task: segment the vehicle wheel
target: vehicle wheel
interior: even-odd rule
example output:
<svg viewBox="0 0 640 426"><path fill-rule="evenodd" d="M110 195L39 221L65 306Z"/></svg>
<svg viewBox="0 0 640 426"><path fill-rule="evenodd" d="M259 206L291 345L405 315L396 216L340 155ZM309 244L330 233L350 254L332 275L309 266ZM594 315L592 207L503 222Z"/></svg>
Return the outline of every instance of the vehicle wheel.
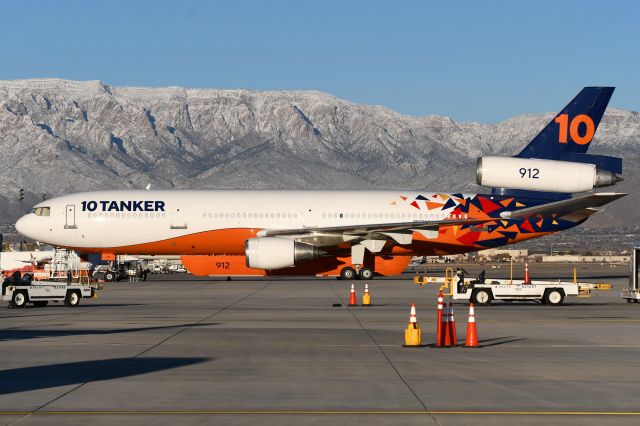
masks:
<svg viewBox="0 0 640 426"><path fill-rule="evenodd" d="M492 300L492 295L490 290L486 289L475 289L471 296L472 302L476 305L489 305Z"/></svg>
<svg viewBox="0 0 640 426"><path fill-rule="evenodd" d="M78 292L74 291L70 291L68 292L64 302L66 306L73 307L77 306L80 302L80 296Z"/></svg>
<svg viewBox="0 0 640 426"><path fill-rule="evenodd" d="M27 296L24 292L20 291L14 293L12 297L12 303L13 307L18 308L24 308L27 302Z"/></svg>
<svg viewBox="0 0 640 426"><path fill-rule="evenodd" d="M565 296L564 292L560 289L547 289L544 295L544 300L545 304L552 305L560 305L563 303Z"/></svg>
<svg viewBox="0 0 640 426"><path fill-rule="evenodd" d="M115 279L115 274L112 272L105 272L104 275L104 280L108 282L113 282Z"/></svg>
<svg viewBox="0 0 640 426"><path fill-rule="evenodd" d="M33 303L35 307L43 307L47 306L48 302L49 301L34 301Z"/></svg>
<svg viewBox="0 0 640 426"><path fill-rule="evenodd" d="M340 278L344 280L352 280L356 278L357 276L355 269L354 269L350 267L344 267L340 272Z"/></svg>
<svg viewBox="0 0 640 426"><path fill-rule="evenodd" d="M364 267L360 270L359 274L359 278L365 280L369 280L373 279L374 275L374 271L370 268L368 267Z"/></svg>

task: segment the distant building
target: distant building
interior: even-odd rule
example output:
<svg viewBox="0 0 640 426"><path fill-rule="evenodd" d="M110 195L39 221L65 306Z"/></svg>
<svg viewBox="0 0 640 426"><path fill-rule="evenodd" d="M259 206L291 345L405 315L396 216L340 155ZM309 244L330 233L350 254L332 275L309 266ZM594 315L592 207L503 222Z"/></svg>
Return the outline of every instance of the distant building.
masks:
<svg viewBox="0 0 640 426"><path fill-rule="evenodd" d="M576 255L546 255L542 257L542 262L559 262L582 263L630 263L630 255L592 255L588 256Z"/></svg>
<svg viewBox="0 0 640 426"><path fill-rule="evenodd" d="M515 260L521 260L527 258L529 255L529 249L488 249L477 252L477 256L479 260L489 260L497 258L512 258Z"/></svg>

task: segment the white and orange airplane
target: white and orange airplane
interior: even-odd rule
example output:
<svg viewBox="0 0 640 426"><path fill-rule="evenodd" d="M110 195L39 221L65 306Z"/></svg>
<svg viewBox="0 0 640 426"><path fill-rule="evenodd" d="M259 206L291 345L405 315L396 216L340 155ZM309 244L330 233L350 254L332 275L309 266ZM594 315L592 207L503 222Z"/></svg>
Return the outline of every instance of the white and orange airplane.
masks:
<svg viewBox="0 0 640 426"><path fill-rule="evenodd" d="M478 160L477 177L479 185L493 187L492 194L445 193L429 191L362 191L162 190L137 190L88 192L62 196L39 203L16 223L16 230L32 239L85 253L101 253L105 260L119 254L142 255L180 255L184 266L195 275L314 275L369 279L376 275L396 275L404 270L413 256L465 253L514 243L564 230L581 224L600 207L625 195L621 193L590 193L572 196L621 181L622 159L586 153L614 89L609 87L586 87L515 157L485 157Z"/></svg>

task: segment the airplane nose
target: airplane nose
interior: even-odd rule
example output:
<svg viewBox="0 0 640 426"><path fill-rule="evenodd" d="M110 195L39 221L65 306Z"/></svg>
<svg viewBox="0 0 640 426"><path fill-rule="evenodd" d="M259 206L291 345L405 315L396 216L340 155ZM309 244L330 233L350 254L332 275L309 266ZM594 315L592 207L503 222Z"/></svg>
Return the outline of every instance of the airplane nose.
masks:
<svg viewBox="0 0 640 426"><path fill-rule="evenodd" d="M21 234L25 236L30 237L28 234L29 232L29 228L28 224L29 220L28 214L20 218L15 224L15 229Z"/></svg>

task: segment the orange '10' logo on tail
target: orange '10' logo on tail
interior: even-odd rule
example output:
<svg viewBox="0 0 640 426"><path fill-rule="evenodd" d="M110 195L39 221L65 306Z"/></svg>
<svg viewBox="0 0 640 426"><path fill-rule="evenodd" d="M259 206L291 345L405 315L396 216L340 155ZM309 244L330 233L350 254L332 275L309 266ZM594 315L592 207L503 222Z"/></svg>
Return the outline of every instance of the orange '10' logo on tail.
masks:
<svg viewBox="0 0 640 426"><path fill-rule="evenodd" d="M595 126L593 121L590 116L583 114L578 115L571 120L570 125L568 114L561 114L556 117L554 121L559 124L559 143L568 143L568 135L570 135L572 140L579 145L585 145L590 143L595 133ZM579 127L584 122L586 130L584 134L580 136Z"/></svg>

